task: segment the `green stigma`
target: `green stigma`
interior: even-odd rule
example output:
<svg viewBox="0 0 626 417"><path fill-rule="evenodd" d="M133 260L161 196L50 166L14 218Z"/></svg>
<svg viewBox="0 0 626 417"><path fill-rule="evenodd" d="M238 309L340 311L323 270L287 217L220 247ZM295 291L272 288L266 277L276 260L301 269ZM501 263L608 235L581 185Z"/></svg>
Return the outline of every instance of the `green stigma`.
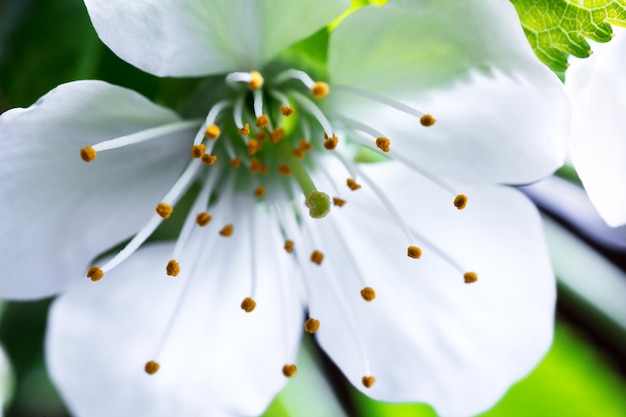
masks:
<svg viewBox="0 0 626 417"><path fill-rule="evenodd" d="M313 218L319 219L325 217L330 211L331 201L328 195L323 192L315 191L310 193L309 193L306 199L306 204L309 209L309 215Z"/></svg>

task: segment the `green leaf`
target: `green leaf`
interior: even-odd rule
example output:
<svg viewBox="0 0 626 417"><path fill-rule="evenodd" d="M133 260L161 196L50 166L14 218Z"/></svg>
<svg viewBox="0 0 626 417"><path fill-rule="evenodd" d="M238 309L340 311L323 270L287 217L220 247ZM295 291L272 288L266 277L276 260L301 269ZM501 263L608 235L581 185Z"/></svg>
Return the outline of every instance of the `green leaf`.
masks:
<svg viewBox="0 0 626 417"><path fill-rule="evenodd" d="M520 17L524 31L531 45L539 59L556 72L564 72L567 68L567 59L569 55L581 58L587 58L592 51L589 44L585 38L602 43L610 41L613 35L611 25L626 26L626 0L511 0Z"/></svg>

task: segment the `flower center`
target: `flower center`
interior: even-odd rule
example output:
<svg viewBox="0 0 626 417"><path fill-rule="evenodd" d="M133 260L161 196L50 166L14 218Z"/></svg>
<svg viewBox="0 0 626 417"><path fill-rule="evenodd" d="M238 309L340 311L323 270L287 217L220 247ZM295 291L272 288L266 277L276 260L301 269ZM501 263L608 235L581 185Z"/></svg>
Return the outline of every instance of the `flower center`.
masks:
<svg viewBox="0 0 626 417"><path fill-rule="evenodd" d="M402 154L393 151L392 140L366 123L339 116L329 119L320 106L331 92L331 88L326 82L314 81L306 72L290 69L266 80L258 71L230 73L224 78L230 94L211 107L204 121L179 121L82 148L79 155L86 163L96 160L98 152L130 145L186 130L192 126L199 127L190 148L190 162L171 189L156 206L155 213L123 249L102 267L94 265L87 271L87 277L96 282L135 252L164 220L170 217L177 202L193 183L200 180L201 188L176 242L172 255L165 268L166 274L176 278L186 266L178 263L194 227L205 227L214 220L208 211L219 203L221 213L230 213L232 200L214 201L215 187L247 193L276 213L276 219L292 219L280 225L285 238L284 249L298 262L304 262L292 239L298 232L296 216L283 216L278 201L304 202L310 217L321 218L328 215L332 206L341 207L348 201L338 196L332 198L316 186L313 178L326 177L325 185L336 191L336 179L319 167L319 157L336 157L351 175L343 180L347 188L353 192L365 187L371 190L394 222L405 233L408 243L407 256L414 259L422 258L423 249L415 245L415 241L421 241L428 250L443 258L459 270L467 284L478 280L477 273L467 272L440 248L410 228L382 191L343 151L346 136L355 144L373 149L409 165L436 184L455 195L453 205L462 211L467 203L467 196L457 193L446 183L404 160ZM436 118L388 98L353 88L340 86L336 88L414 116L424 128L433 126ZM376 299L376 291L366 283L340 234L337 238L346 249L349 261L359 277L362 290L360 294L365 303ZM241 309L247 313L255 311L256 271L253 256L251 292L241 301ZM223 222L218 233L223 239L236 233L237 225L226 221L214 213L215 219ZM303 327L309 333L315 333L321 325L319 321L309 316ZM311 262L323 267L324 253L315 249L309 256ZM146 372L153 375L160 367L156 361L146 363ZM286 364L282 371L289 378L296 373L296 365ZM373 376L364 376L363 383L368 389L374 382ZM177 305L181 304L191 279L187 279ZM165 329L167 334L176 318L178 306ZM369 366L366 358L364 368L369 375ZM333 128L338 128L339 136Z"/></svg>

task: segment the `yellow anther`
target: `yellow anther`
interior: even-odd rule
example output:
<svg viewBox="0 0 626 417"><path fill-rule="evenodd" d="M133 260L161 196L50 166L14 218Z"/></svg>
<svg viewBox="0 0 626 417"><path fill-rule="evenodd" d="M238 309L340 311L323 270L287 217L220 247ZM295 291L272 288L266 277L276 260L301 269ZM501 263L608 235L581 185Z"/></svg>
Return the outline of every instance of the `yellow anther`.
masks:
<svg viewBox="0 0 626 417"><path fill-rule="evenodd" d="M250 172L254 174L259 173L261 173L263 165L261 161L257 158L254 157L250 159Z"/></svg>
<svg viewBox="0 0 626 417"><path fill-rule="evenodd" d="M360 292L360 293L362 297L365 301L370 302L375 299L376 295L376 293L374 289L370 287L364 287Z"/></svg>
<svg viewBox="0 0 626 417"><path fill-rule="evenodd" d="M280 164L277 168L277 169L280 174L284 176L288 176L291 175L291 171L290 167L286 164Z"/></svg>
<svg viewBox="0 0 626 417"><path fill-rule="evenodd" d="M375 382L375 378L372 376L365 376L362 378L362 382L363 384L366 388L370 388L374 383Z"/></svg>
<svg viewBox="0 0 626 417"><path fill-rule="evenodd" d="M436 120L433 116L429 114L424 114L420 119L420 123L422 126L429 127L434 125L436 121Z"/></svg>
<svg viewBox="0 0 626 417"><path fill-rule="evenodd" d="M287 117L293 114L295 110L292 108L284 104L281 104L281 112L283 116Z"/></svg>
<svg viewBox="0 0 626 417"><path fill-rule="evenodd" d="M465 283L473 283L477 281L478 279L478 277L476 273L474 272L468 272L464 274L464 279Z"/></svg>
<svg viewBox="0 0 626 417"><path fill-rule="evenodd" d="M309 318L304 322L304 327L305 331L312 334L318 331L320 324L319 320L313 319L314 318Z"/></svg>
<svg viewBox="0 0 626 417"><path fill-rule="evenodd" d="M217 125L213 124L209 126L208 126L205 132L205 137L211 140L217 139L220 136L221 132L220 128Z"/></svg>
<svg viewBox="0 0 626 417"><path fill-rule="evenodd" d="M174 277L178 275L180 271L180 265L174 258L167 263L166 270L168 276L174 276Z"/></svg>
<svg viewBox="0 0 626 417"><path fill-rule="evenodd" d="M251 155L255 154L257 151L259 144L255 139L249 139L247 146L248 154Z"/></svg>
<svg viewBox="0 0 626 417"><path fill-rule="evenodd" d="M255 308L256 306L256 302L252 299L253 298L247 297L242 301L241 305L241 309L248 313L252 312Z"/></svg>
<svg viewBox="0 0 626 417"><path fill-rule="evenodd" d="M310 258L312 262L317 263L315 264L321 265L321 264L323 260L324 256L320 251L314 250L316 251L313 251Z"/></svg>
<svg viewBox="0 0 626 417"><path fill-rule="evenodd" d="M384 137L380 137L376 139L376 146L384 152L389 152L390 148L390 140Z"/></svg>
<svg viewBox="0 0 626 417"><path fill-rule="evenodd" d="M267 165L261 164L261 173L264 174L268 174L269 172L269 167Z"/></svg>
<svg viewBox="0 0 626 417"><path fill-rule="evenodd" d="M332 136L325 139L323 145L325 149L330 150L334 150L336 147L338 143L338 139L336 136Z"/></svg>
<svg viewBox="0 0 626 417"><path fill-rule="evenodd" d="M201 160L204 165L210 166L214 165L217 161L218 159L217 155L206 154L206 153L202 156Z"/></svg>
<svg viewBox="0 0 626 417"><path fill-rule="evenodd" d="M422 255L423 252L422 251L419 247L415 246L409 246L407 251L407 255L412 258L417 259L419 259Z"/></svg>
<svg viewBox="0 0 626 417"><path fill-rule="evenodd" d="M87 146L87 147L81 149L80 151L80 155L83 161L88 162L89 162L96 159L97 157L97 153L91 146Z"/></svg>
<svg viewBox="0 0 626 417"><path fill-rule="evenodd" d="M259 131L255 133L255 137L257 141L261 143L265 141L267 138L267 132L263 131Z"/></svg>
<svg viewBox="0 0 626 417"><path fill-rule="evenodd" d="M458 210L462 210L466 207L468 199L466 195L462 194L460 194L455 197L454 201L454 205Z"/></svg>
<svg viewBox="0 0 626 417"><path fill-rule="evenodd" d="M154 361L150 361L145 364L145 372L151 375L155 374L158 370L159 370L160 366L157 362Z"/></svg>
<svg viewBox="0 0 626 417"><path fill-rule="evenodd" d="M284 137L285 133L284 129L280 127L277 127L277 128L273 130L270 136L270 140L272 143L276 143L280 141Z"/></svg>
<svg viewBox="0 0 626 417"><path fill-rule="evenodd" d="M240 166L241 162L241 158L239 157L232 159L229 160L229 164L234 167L237 168Z"/></svg>
<svg viewBox="0 0 626 417"><path fill-rule="evenodd" d="M269 120L268 116L264 115L260 115L262 116L257 117L256 122L256 126L260 128L264 128L268 126L269 124Z"/></svg>
<svg viewBox="0 0 626 417"><path fill-rule="evenodd" d="M241 135L248 136L250 133L250 128L248 123L245 123L243 127L244 128L238 129L238 133Z"/></svg>
<svg viewBox="0 0 626 417"><path fill-rule="evenodd" d="M304 139L300 139L299 145L299 149L303 151L303 152L307 152L313 149L313 147L311 143Z"/></svg>
<svg viewBox="0 0 626 417"><path fill-rule="evenodd" d="M297 158L299 159L303 159L305 155L305 152L300 149L296 149L298 148L292 150L292 154Z"/></svg>
<svg viewBox="0 0 626 417"><path fill-rule="evenodd" d="M104 273L99 266L94 265L89 268L86 274L86 276L92 280L94 282L98 281L104 277Z"/></svg>
<svg viewBox="0 0 626 417"><path fill-rule="evenodd" d="M192 157L198 159L196 158L201 158L204 154L206 150L206 146L203 144L198 144L200 145L196 145L192 146L191 153Z"/></svg>
<svg viewBox="0 0 626 417"><path fill-rule="evenodd" d="M356 181L350 178L349 177L346 181L347 186L353 191L360 189L361 187Z"/></svg>
<svg viewBox="0 0 626 417"><path fill-rule="evenodd" d="M261 74L257 71L252 71L250 72L251 80L248 84L248 87L253 90L257 89L262 87L264 83L264 79Z"/></svg>
<svg viewBox="0 0 626 417"><path fill-rule="evenodd" d="M173 209L171 205L164 203L159 203L156 208L155 210L159 216L163 218L164 219L166 219L170 217L173 211Z"/></svg>
<svg viewBox="0 0 626 417"><path fill-rule="evenodd" d="M288 378L289 378L295 375L297 371L297 368L295 364L290 364L292 365L284 365L283 369L282 370L284 376Z"/></svg>
<svg viewBox="0 0 626 417"><path fill-rule="evenodd" d="M203 227L210 223L212 219L212 216L205 212L202 212L198 214L196 218L196 222L198 226Z"/></svg>
<svg viewBox="0 0 626 417"><path fill-rule="evenodd" d="M220 230L219 234L224 237L228 237L232 236L234 230L232 224L229 224Z"/></svg>
<svg viewBox="0 0 626 417"><path fill-rule="evenodd" d="M340 198L336 197L333 198L333 203L335 206L342 207L346 204L346 201Z"/></svg>
<svg viewBox="0 0 626 417"><path fill-rule="evenodd" d="M254 194L257 198L261 198L265 196L265 189L263 185L259 185L255 190Z"/></svg>
<svg viewBox="0 0 626 417"><path fill-rule="evenodd" d="M288 241L285 241L284 248L288 253L292 253L294 245L294 242L290 240L286 240Z"/></svg>
<svg viewBox="0 0 626 417"><path fill-rule="evenodd" d="M325 97L329 92L330 90L328 84L324 82L315 82L312 88L311 89L312 94L316 99L320 99Z"/></svg>

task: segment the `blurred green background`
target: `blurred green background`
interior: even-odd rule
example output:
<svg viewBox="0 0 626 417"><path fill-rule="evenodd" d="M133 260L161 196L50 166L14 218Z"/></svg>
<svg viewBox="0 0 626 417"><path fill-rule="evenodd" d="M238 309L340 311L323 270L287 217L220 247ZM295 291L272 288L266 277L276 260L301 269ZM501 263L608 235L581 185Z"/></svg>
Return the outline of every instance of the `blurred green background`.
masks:
<svg viewBox="0 0 626 417"><path fill-rule="evenodd" d="M619 282L615 288L624 288L626 253L586 243L578 233L572 233L556 215L557 221L546 218L546 231L557 274L560 279L558 317L553 347L539 366L526 378L514 386L498 404L482 417L514 417L518 416L575 417L591 416L626 417L626 317L612 316L602 303L619 303L626 298L625 292L607 290L604 298L587 298L572 275L583 273L591 277L600 270L610 282ZM27 107L58 84L79 79L99 79L134 89L155 101L180 109L179 98L195 86L196 80L160 79L137 70L116 57L100 42L91 25L81 0L0 0L0 113L11 107ZM0 352L0 404L4 403L6 417L60 417L69 415L47 375L43 358L43 339L50 300L26 303L0 302L0 345L4 347L9 364ZM390 405L373 401L354 390L315 345L313 338L307 335L298 363L299 371L266 413L266 417L309 416L437 416L430 407L423 405ZM156 238L166 238L172 234L167 230L160 230ZM175 228L177 222L170 222L167 226Z"/></svg>

